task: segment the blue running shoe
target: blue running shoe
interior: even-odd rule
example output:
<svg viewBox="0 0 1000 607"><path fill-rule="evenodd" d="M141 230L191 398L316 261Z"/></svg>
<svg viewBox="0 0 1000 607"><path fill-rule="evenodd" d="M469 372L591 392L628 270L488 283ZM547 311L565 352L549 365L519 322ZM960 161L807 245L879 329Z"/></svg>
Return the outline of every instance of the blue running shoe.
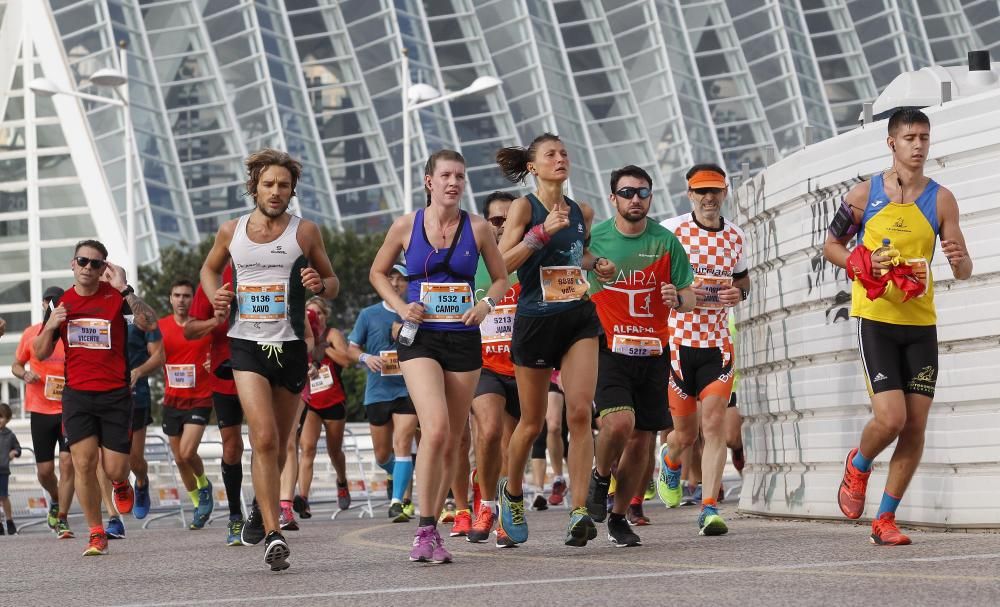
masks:
<svg viewBox="0 0 1000 607"><path fill-rule="evenodd" d="M242 529L245 521L241 515L231 515L228 523L227 534L227 546L242 546L243 544L241 539Z"/></svg>
<svg viewBox="0 0 1000 607"><path fill-rule="evenodd" d="M665 464L665 459L668 449L667 443L660 446L659 454L660 472L657 481L657 492L660 498L668 508L679 507L683 491L681 487L681 469L679 466L675 471Z"/></svg>
<svg viewBox="0 0 1000 607"><path fill-rule="evenodd" d="M525 543L528 538L528 528L525 517L523 496L521 500L511 500L507 492L507 478L501 478L498 483L497 494L500 515L499 524L509 539L515 543Z"/></svg>
<svg viewBox="0 0 1000 607"><path fill-rule="evenodd" d="M726 523L719 514L717 508L712 506L704 506L698 519L699 531L699 535L706 536L717 536L726 534L728 530Z"/></svg>
<svg viewBox="0 0 1000 607"><path fill-rule="evenodd" d="M207 486L198 490L198 505L195 510L194 516L189 528L193 530L202 529L207 523L214 508L214 499L212 493L212 485L210 481Z"/></svg>
<svg viewBox="0 0 1000 607"><path fill-rule="evenodd" d="M595 524L586 507L578 507L571 512L570 521L567 530L565 542L567 546L581 547L586 545L589 540L594 540L597 536L597 529Z"/></svg>
<svg viewBox="0 0 1000 607"><path fill-rule="evenodd" d="M108 523L105 530L108 539L125 539L125 529L123 523L119 517L116 516L109 519Z"/></svg>
<svg viewBox="0 0 1000 607"><path fill-rule="evenodd" d="M140 487L136 481L134 486L135 502L133 509L133 514L136 519L143 519L147 516L151 506L148 479L145 485Z"/></svg>

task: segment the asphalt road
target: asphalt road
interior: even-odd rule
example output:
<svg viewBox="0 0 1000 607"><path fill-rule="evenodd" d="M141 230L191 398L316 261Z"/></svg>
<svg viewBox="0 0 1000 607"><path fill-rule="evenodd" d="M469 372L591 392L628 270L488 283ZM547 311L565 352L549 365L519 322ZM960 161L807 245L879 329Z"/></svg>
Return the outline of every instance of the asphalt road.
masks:
<svg viewBox="0 0 1000 607"><path fill-rule="evenodd" d="M515 549L499 550L491 544L472 545L457 537L446 542L457 562L449 565L410 564L407 557L414 526L352 517L330 521L327 514L303 522L301 531L287 533L292 551L290 570L272 574L262 562L263 547L226 547L221 520L203 531L186 531L173 524L144 531L129 518L128 538L112 542L110 556L83 558L83 522L76 521L77 539L60 541L37 527L15 537L0 537L0 605L24 607L31 605L176 605L277 604L301 607L324 605L600 605L705 604L730 605L1000 605L1000 534L912 531L913 546L892 548L870 546L865 525L767 520L736 515L724 507L731 530L727 536L711 538L697 536L695 507L668 511L655 502L646 502L653 525L638 529L644 546L618 549L607 543L603 524L598 539L583 549L564 547L561 538L569 514L564 508L529 514L530 542Z"/></svg>

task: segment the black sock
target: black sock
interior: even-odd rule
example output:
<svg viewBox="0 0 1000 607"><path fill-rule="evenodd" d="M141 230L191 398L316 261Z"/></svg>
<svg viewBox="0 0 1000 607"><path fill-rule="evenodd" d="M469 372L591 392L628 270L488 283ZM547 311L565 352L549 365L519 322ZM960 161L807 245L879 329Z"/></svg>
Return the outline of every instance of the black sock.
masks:
<svg viewBox="0 0 1000 607"><path fill-rule="evenodd" d="M613 512L609 512L608 516L609 518L609 522L614 521L620 521L618 520L624 521L625 519L625 514L620 514Z"/></svg>
<svg viewBox="0 0 1000 607"><path fill-rule="evenodd" d="M523 494L521 495L516 496L512 495L505 489L504 488L504 493L508 500L513 501L523 501Z"/></svg>
<svg viewBox="0 0 1000 607"><path fill-rule="evenodd" d="M436 518L432 516L420 516L418 524L419 527L432 526L436 527Z"/></svg>
<svg viewBox="0 0 1000 607"><path fill-rule="evenodd" d="M347 486L347 481L345 480L337 479L337 481L336 482L338 487L342 487Z"/></svg>
<svg viewBox="0 0 1000 607"><path fill-rule="evenodd" d="M609 481L611 477L611 474L604 476L600 475L596 468L594 468L593 471L593 477L598 480L607 481Z"/></svg>
<svg viewBox="0 0 1000 607"><path fill-rule="evenodd" d="M228 464L223 461L221 465L222 471L222 475L230 511L230 515L242 515L241 498L241 489L243 474L242 463Z"/></svg>

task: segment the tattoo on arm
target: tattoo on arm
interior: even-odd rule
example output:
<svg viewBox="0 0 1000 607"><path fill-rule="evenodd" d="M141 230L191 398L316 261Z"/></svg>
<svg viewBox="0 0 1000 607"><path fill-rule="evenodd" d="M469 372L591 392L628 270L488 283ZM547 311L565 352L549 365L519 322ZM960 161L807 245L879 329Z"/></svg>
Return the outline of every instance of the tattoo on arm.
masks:
<svg viewBox="0 0 1000 607"><path fill-rule="evenodd" d="M149 331L157 326L157 317L153 309L133 292L126 297L126 301L131 309L135 318L135 323L141 330Z"/></svg>

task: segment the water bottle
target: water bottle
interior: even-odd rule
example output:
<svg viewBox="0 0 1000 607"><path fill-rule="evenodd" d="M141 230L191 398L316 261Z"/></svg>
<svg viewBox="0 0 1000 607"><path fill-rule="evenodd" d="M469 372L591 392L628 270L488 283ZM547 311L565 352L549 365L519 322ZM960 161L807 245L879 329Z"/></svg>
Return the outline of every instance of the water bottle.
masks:
<svg viewBox="0 0 1000 607"><path fill-rule="evenodd" d="M882 246L878 248L873 252L872 256L882 256L888 254L889 251L891 251L891 243L889 238L884 238L882 241ZM884 275L889 271L886 269L876 270L877 276L882 276Z"/></svg>
<svg viewBox="0 0 1000 607"><path fill-rule="evenodd" d="M419 328L419 324L408 320L404 322L397 339L398 343L404 346L411 346ZM423 306L423 302L419 302Z"/></svg>

